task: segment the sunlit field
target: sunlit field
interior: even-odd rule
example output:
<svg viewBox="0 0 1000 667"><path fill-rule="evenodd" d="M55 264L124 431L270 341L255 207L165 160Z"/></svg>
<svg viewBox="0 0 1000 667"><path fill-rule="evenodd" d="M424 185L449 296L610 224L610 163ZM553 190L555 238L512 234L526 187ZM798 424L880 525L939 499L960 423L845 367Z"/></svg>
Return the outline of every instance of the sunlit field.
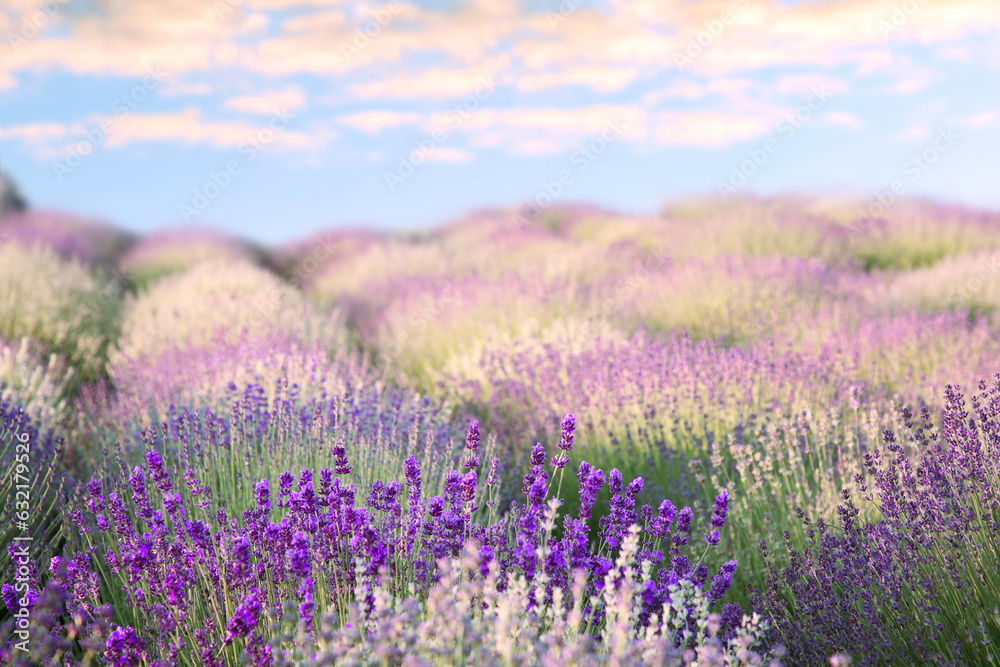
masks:
<svg viewBox="0 0 1000 667"><path fill-rule="evenodd" d="M3 466L1 665L814 665L988 664L1000 654L1000 215L912 200L893 207L875 224L856 218L857 203L803 198L737 199L729 203L685 200L644 218L583 206L556 206L530 221L511 210L486 210L418 234L335 231L273 248L202 229L140 236L59 213L26 211L0 221L0 456Z"/></svg>

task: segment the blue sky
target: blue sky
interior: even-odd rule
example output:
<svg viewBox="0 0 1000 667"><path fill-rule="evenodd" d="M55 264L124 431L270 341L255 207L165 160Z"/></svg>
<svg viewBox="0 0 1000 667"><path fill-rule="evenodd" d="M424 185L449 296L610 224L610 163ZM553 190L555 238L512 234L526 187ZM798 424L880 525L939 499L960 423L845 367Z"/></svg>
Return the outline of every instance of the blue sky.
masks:
<svg viewBox="0 0 1000 667"><path fill-rule="evenodd" d="M334 0L136 0L102 3L100 11L83 0L43 3L6 0L0 12L0 147L0 168L10 173L35 207L66 209L140 231L183 225L213 226L254 239L276 243L340 225L408 229L432 226L479 207L585 200L625 212L653 213L667 200L693 195L829 193L868 198L903 178L907 194L1000 210L1000 4L992 0L856 0L683 2L678 0L491 0L357 3ZM905 171L913 157L923 166Z"/></svg>

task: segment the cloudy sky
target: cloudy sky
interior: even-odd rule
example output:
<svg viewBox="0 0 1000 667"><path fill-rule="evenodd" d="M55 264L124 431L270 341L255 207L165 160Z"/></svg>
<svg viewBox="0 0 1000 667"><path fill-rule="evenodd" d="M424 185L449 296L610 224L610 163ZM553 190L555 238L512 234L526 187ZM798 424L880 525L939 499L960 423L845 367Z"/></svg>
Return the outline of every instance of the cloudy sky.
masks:
<svg viewBox="0 0 1000 667"><path fill-rule="evenodd" d="M387 228L424 228L483 206L519 206L530 213L555 201L588 201L628 212L649 213L676 197L801 192L846 193L869 199L895 185L904 194L1000 209L1000 2L996 0L521 0L419 0L366 3L331 0L0 0L0 167L12 175L34 206L70 210L141 231L183 224L210 225L268 242L304 236L320 228L357 223Z"/></svg>

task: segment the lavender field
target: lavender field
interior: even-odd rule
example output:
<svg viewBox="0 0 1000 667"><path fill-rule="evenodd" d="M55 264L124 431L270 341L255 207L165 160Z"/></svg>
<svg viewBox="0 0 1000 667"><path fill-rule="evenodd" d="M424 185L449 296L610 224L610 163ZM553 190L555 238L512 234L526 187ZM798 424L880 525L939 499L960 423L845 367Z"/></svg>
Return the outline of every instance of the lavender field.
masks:
<svg viewBox="0 0 1000 667"><path fill-rule="evenodd" d="M531 220L512 210L484 210L417 234L340 230L266 247L203 228L138 235L62 213L29 210L0 219L0 459L3 463L0 665L199 665L981 665L1000 660L1000 214L916 200L902 201L875 218L858 214L858 202L800 197L685 200L644 218L584 205L555 205Z"/></svg>

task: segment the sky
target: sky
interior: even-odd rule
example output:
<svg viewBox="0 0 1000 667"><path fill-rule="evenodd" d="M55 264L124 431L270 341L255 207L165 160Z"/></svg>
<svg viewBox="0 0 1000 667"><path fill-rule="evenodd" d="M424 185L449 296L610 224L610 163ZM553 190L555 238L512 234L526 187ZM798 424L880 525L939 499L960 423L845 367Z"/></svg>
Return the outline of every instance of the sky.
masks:
<svg viewBox="0 0 1000 667"><path fill-rule="evenodd" d="M534 217L553 204L585 201L626 213L652 214L676 198L818 193L872 200L895 194L1000 210L1000 5L999 0L427 0L372 2L325 0L0 0L0 163L34 207L65 210L142 232L182 225L209 226L261 242L279 242L342 226L408 230L436 226L480 207L506 207Z"/></svg>

